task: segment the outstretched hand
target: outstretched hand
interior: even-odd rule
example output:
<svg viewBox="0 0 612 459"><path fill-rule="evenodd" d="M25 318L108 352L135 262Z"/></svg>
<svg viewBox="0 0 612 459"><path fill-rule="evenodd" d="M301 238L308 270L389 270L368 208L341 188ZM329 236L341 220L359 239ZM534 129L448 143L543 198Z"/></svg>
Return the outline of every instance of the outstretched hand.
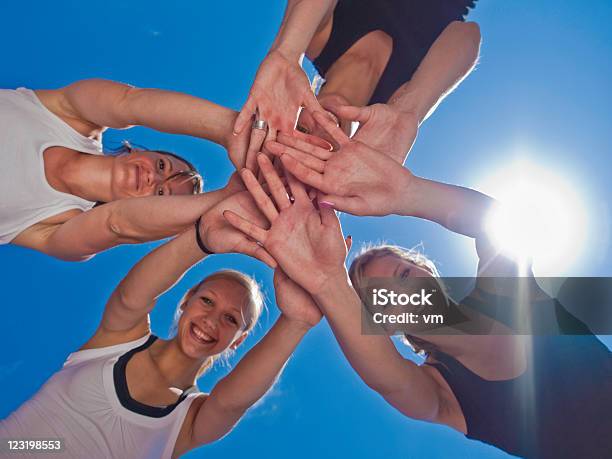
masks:
<svg viewBox="0 0 612 459"><path fill-rule="evenodd" d="M411 182L413 174L388 156L367 146L362 142L350 139L343 131L324 115L315 112L313 116L317 122L334 140L339 146L338 152L331 152L294 138L283 135L279 136L278 141L267 143L268 150L275 155L280 156L283 164L287 170L302 182L325 193L320 200L336 209L356 215L364 215L381 216L399 212L402 207L400 199Z"/></svg>
<svg viewBox="0 0 612 459"><path fill-rule="evenodd" d="M253 199L248 191L240 191L225 199L209 210L202 217L199 230L205 246L214 253L243 253L258 259L274 269L278 265L273 257L261 246L228 223L223 215L225 211L231 210L245 216L257 224L266 225L267 221L258 209Z"/></svg>
<svg viewBox="0 0 612 459"><path fill-rule="evenodd" d="M268 196L251 171L243 170L241 175L246 186L257 205L270 224L269 230L267 224L253 220L250 216L231 210L224 212L224 216L231 225L262 245L289 277L311 294L320 291L329 279L345 273L344 266L347 250L338 219L332 208L321 205L318 211L311 201L303 185L288 173L287 179L293 198L288 197L286 189L270 160L264 155L259 155L258 162L272 197Z"/></svg>
<svg viewBox="0 0 612 459"><path fill-rule="evenodd" d="M306 107L312 110L322 110L310 87L307 76L297 61L292 61L286 58L278 49L270 52L261 64L258 70L247 100L234 124L234 134L239 135L250 125L253 115L257 114L258 118L267 122L268 128L267 139L272 140L276 138L277 132L291 133L294 129L300 107Z"/></svg>
<svg viewBox="0 0 612 459"><path fill-rule="evenodd" d="M409 112L402 112L390 105L384 104L375 104L370 106L360 107L339 104L325 106L341 119L346 120L357 121L361 124L352 139L358 141L389 156L399 163L403 164L415 141L418 132L419 122L417 115Z"/></svg>

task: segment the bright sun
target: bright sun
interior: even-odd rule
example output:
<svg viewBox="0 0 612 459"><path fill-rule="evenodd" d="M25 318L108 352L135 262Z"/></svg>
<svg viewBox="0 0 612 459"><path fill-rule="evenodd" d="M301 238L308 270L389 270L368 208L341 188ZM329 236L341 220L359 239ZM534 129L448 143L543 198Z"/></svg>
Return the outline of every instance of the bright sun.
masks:
<svg viewBox="0 0 612 459"><path fill-rule="evenodd" d="M492 212L487 221L487 228L495 244L501 249L525 259L529 256L533 257L534 269L539 276L562 276L578 258L585 247L588 227L588 217L584 204L579 197L575 185L556 175L550 170L526 161L517 161L488 176L479 189L491 195L502 203L502 207L496 211Z"/></svg>

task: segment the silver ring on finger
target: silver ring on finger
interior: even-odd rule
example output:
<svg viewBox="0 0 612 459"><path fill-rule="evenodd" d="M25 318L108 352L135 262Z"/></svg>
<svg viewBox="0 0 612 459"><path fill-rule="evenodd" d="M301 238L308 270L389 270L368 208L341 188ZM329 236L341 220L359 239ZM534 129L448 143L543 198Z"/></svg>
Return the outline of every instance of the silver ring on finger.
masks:
<svg viewBox="0 0 612 459"><path fill-rule="evenodd" d="M265 120L259 119L255 119L252 125L252 129L267 130L268 124Z"/></svg>

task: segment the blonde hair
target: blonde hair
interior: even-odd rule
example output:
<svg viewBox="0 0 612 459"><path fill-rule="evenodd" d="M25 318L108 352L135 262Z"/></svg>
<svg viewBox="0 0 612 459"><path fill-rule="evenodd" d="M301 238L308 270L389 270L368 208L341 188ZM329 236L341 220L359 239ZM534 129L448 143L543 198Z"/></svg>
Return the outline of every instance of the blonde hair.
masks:
<svg viewBox="0 0 612 459"><path fill-rule="evenodd" d="M243 331L246 333L250 332L256 324L260 316L264 306L264 298L260 286L254 278L238 271L230 269L224 269L209 275L188 290L181 299L176 309L173 322L170 333L173 335L177 332L178 323L183 312L184 307L190 299L201 287L205 283L213 280L224 279L233 281L237 283L246 290L248 303L249 314L243 314L243 319L245 326ZM209 357L200 369L197 375L198 378L214 365L218 359L226 354L230 350L227 350L221 354Z"/></svg>
<svg viewBox="0 0 612 459"><path fill-rule="evenodd" d="M374 260L389 256L394 257L409 262L426 271L435 278L439 278L440 274L435 264L423 254L421 244L409 249L397 245L383 244L370 244L363 247L360 251L354 258L349 269L349 274L353 287L359 295L364 294L364 289L361 288L367 279L365 275L365 270L368 264ZM422 356L425 356L436 350L436 346L424 339L412 335L404 334L404 341L414 352ZM444 288L441 281L437 280L443 292ZM362 301L366 302L366 298L361 297Z"/></svg>

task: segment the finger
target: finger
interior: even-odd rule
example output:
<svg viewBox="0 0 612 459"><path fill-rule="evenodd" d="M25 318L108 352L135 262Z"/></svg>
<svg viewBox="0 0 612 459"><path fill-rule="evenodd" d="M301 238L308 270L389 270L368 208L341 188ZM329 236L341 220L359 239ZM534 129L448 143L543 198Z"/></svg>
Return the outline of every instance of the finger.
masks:
<svg viewBox="0 0 612 459"><path fill-rule="evenodd" d="M292 195L296 202L310 202L309 198L304 185L293 176L289 171L285 170L285 175L287 179Z"/></svg>
<svg viewBox="0 0 612 459"><path fill-rule="evenodd" d="M258 163L265 179L268 184L270 192L272 195L279 209L281 210L289 208L291 204L290 200L285 188L272 163L268 157L264 155L259 155L258 159Z"/></svg>
<svg viewBox="0 0 612 459"><path fill-rule="evenodd" d="M250 256L258 259L273 269L277 267L277 264L275 260L265 249L265 248L253 241L250 241L246 239L240 243L237 248L239 252Z"/></svg>
<svg viewBox="0 0 612 459"><path fill-rule="evenodd" d="M296 130L291 135L296 138L304 141L315 146L319 147L328 151L332 151L333 147L330 143L323 139L315 135L310 134L301 132Z"/></svg>
<svg viewBox="0 0 612 459"><path fill-rule="evenodd" d="M319 101L313 91L309 87L309 90L305 91L304 95L304 99L302 105L306 108L312 113L323 109Z"/></svg>
<svg viewBox="0 0 612 459"><path fill-rule="evenodd" d="M346 133L330 119L324 114L319 112L315 112L313 116L318 125L322 127L331 137L333 139L341 146L345 144L350 140Z"/></svg>
<svg viewBox="0 0 612 459"><path fill-rule="evenodd" d="M255 113L256 109L256 103L253 97L249 96L246 102L235 121L233 129L234 136L240 134L248 124Z"/></svg>
<svg viewBox="0 0 612 459"><path fill-rule="evenodd" d="M278 215L278 212L272 201L261 185L255 177L252 171L244 168L241 172L241 176L247 189L253 198L257 206L270 222L274 221Z"/></svg>
<svg viewBox="0 0 612 459"><path fill-rule="evenodd" d="M254 240L264 244L267 236L267 231L259 227L253 223L242 217L230 210L223 211L224 218L228 221L228 223L238 230L245 234Z"/></svg>
<svg viewBox="0 0 612 459"><path fill-rule="evenodd" d="M335 210L332 206L326 203L326 201L319 199L318 203L319 205L319 210L321 217L321 223L325 226L335 228L340 226L339 220Z"/></svg>
<svg viewBox="0 0 612 459"><path fill-rule="evenodd" d="M268 130L267 134L265 138L265 142L271 141L275 141L277 137L277 129L273 126L269 124L268 126Z"/></svg>
<svg viewBox="0 0 612 459"><path fill-rule="evenodd" d="M321 189L325 187L324 182L324 176L321 174L308 168L290 155L281 155L281 160L286 169L299 180L304 183L318 189Z"/></svg>
<svg viewBox="0 0 612 459"><path fill-rule="evenodd" d="M271 142L266 144L269 151L276 156L280 157L285 154L289 154L309 168L321 173L325 170L325 162L313 156L312 155L276 142Z"/></svg>
<svg viewBox="0 0 612 459"><path fill-rule="evenodd" d="M334 111L342 118L362 123L366 123L370 119L371 113L371 107L367 106L365 107L361 107L344 105L342 106L337 106Z"/></svg>
<svg viewBox="0 0 612 459"><path fill-rule="evenodd" d="M355 215L363 216L367 214L367 210L365 207L365 203L361 197L355 196L322 195L319 195L319 205L327 206L337 210Z"/></svg>
<svg viewBox="0 0 612 459"><path fill-rule="evenodd" d="M325 160L329 159L333 154L330 148L326 148L327 146L331 147L328 142L315 136L310 135L308 140L303 140L295 136L286 135L282 133L278 135L277 142L278 143L306 152L320 159ZM319 139L327 145L323 148L310 142L313 139Z"/></svg>
<svg viewBox="0 0 612 459"><path fill-rule="evenodd" d="M246 158L246 167L251 170L256 171L257 167L256 156L260 151L267 134L266 130L262 129L252 128Z"/></svg>

